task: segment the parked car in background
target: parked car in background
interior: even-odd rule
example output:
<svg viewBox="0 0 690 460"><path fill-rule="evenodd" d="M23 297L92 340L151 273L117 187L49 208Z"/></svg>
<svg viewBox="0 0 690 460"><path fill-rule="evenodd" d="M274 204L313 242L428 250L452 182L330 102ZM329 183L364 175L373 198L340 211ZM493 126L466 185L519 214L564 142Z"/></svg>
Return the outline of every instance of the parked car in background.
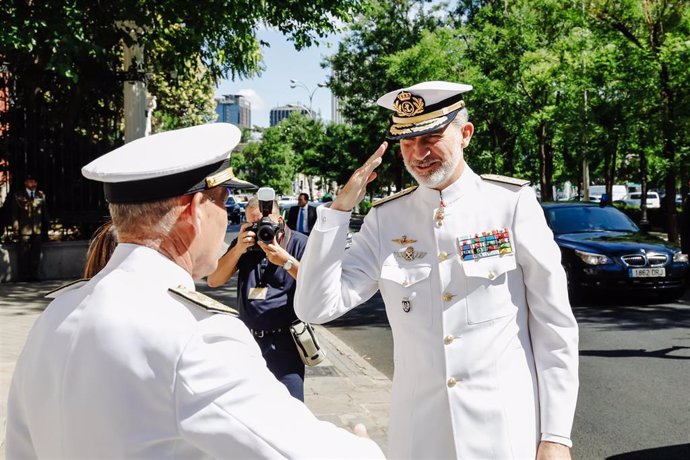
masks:
<svg viewBox="0 0 690 460"><path fill-rule="evenodd" d="M589 201L594 202L600 202L602 195L606 193L606 185L589 185ZM612 196L608 203L620 200L628 193L627 186L619 184L613 184L612 187Z"/></svg>
<svg viewBox="0 0 690 460"><path fill-rule="evenodd" d="M240 206L231 194L226 201L225 206L228 217L228 221L233 224L237 224L241 221L243 213Z"/></svg>
<svg viewBox="0 0 690 460"><path fill-rule="evenodd" d="M668 301L677 299L685 292L689 263L687 254L682 254L679 248L653 236L641 232L638 226L625 214L613 207L599 207L593 203L542 203L547 222L554 234L555 240L561 250L563 266L566 272L571 299L579 297L582 293L656 293Z"/></svg>
<svg viewBox="0 0 690 460"><path fill-rule="evenodd" d="M634 192L626 195L620 200L628 206L641 207L641 199L642 195L641 192ZM660 208L661 202L658 192L648 191L647 194L646 204L648 209L656 208Z"/></svg>

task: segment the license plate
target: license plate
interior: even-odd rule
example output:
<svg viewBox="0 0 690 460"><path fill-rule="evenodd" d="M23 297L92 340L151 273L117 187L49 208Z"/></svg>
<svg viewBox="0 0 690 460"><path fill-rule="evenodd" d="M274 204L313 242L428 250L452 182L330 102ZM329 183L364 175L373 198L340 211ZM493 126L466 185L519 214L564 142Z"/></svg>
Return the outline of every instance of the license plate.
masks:
<svg viewBox="0 0 690 460"><path fill-rule="evenodd" d="M633 268L629 269L629 277L635 278L640 277L640 278L657 277L665 277L665 268L661 267L662 268Z"/></svg>

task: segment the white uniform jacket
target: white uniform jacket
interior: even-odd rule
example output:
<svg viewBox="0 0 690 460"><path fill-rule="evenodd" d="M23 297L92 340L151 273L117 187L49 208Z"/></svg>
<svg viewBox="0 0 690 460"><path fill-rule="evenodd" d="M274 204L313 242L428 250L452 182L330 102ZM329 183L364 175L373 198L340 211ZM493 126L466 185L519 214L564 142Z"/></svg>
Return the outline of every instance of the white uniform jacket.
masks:
<svg viewBox="0 0 690 460"><path fill-rule="evenodd" d="M304 404L293 398L267 369L256 342L240 320L228 314L215 314L167 291L181 284L193 292L195 283L187 272L157 252L142 246L121 243L106 268L84 286L64 293L51 303L32 328L16 366L11 387L8 408L6 451L8 459L52 458L77 459L106 459L306 458L357 457L382 458L382 453L373 441L358 437L329 423L317 420Z"/></svg>
<svg viewBox="0 0 690 460"><path fill-rule="evenodd" d="M578 329L568 301L565 275L560 263L560 252L531 188L483 180L467 167L459 180L441 192L446 207L441 226L436 226L434 217L440 205L441 193L425 187L372 209L348 251L344 251L350 213L322 208L300 264L295 302L296 313L304 320L321 324L340 316L381 290L394 339L394 374L389 433L389 458L534 459L539 439L552 440L568 445L578 392ZM497 230L508 230L512 252L464 260L459 245L466 235L474 237Z"/></svg>

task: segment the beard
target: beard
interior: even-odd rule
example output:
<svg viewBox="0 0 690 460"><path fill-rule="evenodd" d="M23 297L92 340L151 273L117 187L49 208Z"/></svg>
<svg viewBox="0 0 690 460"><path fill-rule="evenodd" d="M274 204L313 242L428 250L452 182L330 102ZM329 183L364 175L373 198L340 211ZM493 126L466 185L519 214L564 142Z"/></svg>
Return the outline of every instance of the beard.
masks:
<svg viewBox="0 0 690 460"><path fill-rule="evenodd" d="M463 158L463 151L462 147L458 145L455 151L450 159L444 162L441 162L439 166L433 170L422 173L413 169L409 163L405 161L405 166L407 170L419 184L431 188L435 188L441 185L448 180L455 171ZM415 166L424 165L424 162L420 162Z"/></svg>

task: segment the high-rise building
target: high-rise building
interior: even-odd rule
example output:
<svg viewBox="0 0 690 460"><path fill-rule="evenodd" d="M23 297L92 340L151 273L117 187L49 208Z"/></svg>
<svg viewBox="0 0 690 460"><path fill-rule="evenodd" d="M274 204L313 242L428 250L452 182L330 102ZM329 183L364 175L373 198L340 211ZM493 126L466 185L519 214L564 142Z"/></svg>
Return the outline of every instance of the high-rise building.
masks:
<svg viewBox="0 0 690 460"><path fill-rule="evenodd" d="M344 122L340 105L340 99L332 93L331 98L331 119L332 123L340 124Z"/></svg>
<svg viewBox="0 0 690 460"><path fill-rule="evenodd" d="M270 126L276 126L282 120L288 117L293 113L300 113L307 116L310 115L309 109L301 105L295 105L289 104L284 106L274 107L270 112ZM312 110L311 116L315 118L315 114Z"/></svg>
<svg viewBox="0 0 690 460"><path fill-rule="evenodd" d="M247 98L241 95L225 95L221 98L216 98L216 112L218 115L217 122L222 122L234 124L240 128L251 128L251 103Z"/></svg>

